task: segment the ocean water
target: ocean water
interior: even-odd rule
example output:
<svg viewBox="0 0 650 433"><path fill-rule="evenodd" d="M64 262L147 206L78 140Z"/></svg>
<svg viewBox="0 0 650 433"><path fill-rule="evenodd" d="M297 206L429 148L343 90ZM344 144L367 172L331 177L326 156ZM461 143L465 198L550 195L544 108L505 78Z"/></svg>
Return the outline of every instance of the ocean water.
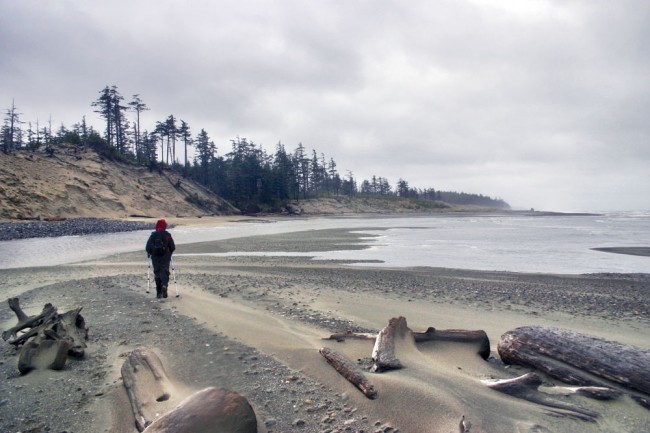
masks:
<svg viewBox="0 0 650 433"><path fill-rule="evenodd" d="M369 230L360 232L378 236L370 239L367 250L346 252L342 255L333 253L322 254L323 258L343 258L351 260L381 260L384 266L404 267L409 266L425 266L485 270L574 274L611 272L620 273L650 273L650 257L645 257L611 253L592 250L598 247L650 247L650 216L642 214L621 214L605 216L560 216L538 217L497 216L418 219L411 221L412 225L398 226L378 231Z"/></svg>
<svg viewBox="0 0 650 433"><path fill-rule="evenodd" d="M618 214L570 216L467 215L463 214L408 217L376 217L287 219L274 222L242 223L213 227L177 227L172 232L177 244L216 240L238 237L334 228L347 228L368 236L363 238L365 249L357 250L297 253L277 252L229 253L219 255L293 255L312 256L318 259L350 260L364 266L381 266L402 267L423 266L468 269L573 274L610 272L619 273L650 273L650 257L645 257L594 251L598 247L650 247L650 213L618 213ZM96 259L118 253L143 250L149 231L114 234L23 240L0 242L0 269L34 266L49 266Z"/></svg>

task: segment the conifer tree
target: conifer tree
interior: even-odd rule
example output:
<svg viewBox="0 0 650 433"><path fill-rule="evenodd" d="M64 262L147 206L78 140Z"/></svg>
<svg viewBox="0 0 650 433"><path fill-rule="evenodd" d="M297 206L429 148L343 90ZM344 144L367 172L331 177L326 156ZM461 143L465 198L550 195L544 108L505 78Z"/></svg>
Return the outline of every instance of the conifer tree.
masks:
<svg viewBox="0 0 650 433"><path fill-rule="evenodd" d="M12 105L10 109L7 109L4 123L0 131L3 152L7 154L22 146L22 136L20 126L19 114L16 109L14 101L12 101Z"/></svg>
<svg viewBox="0 0 650 433"><path fill-rule="evenodd" d="M137 160L140 161L141 155L147 155L147 153L142 151L140 140L141 142L140 117L140 113L149 109L139 96L139 94L134 94L129 104L132 110L136 112L135 134L135 151Z"/></svg>
<svg viewBox="0 0 650 433"><path fill-rule="evenodd" d="M187 175L188 165L188 147L192 145L192 141L190 129L189 125L184 120L180 120L181 124L178 131L179 131L180 137L183 141L184 147L184 174Z"/></svg>

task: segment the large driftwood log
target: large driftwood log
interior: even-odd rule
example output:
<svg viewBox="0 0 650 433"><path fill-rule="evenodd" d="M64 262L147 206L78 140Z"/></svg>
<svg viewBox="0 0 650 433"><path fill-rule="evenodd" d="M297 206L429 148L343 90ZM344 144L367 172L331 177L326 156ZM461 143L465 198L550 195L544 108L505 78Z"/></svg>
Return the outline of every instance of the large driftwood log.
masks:
<svg viewBox="0 0 650 433"><path fill-rule="evenodd" d="M466 330L452 329L438 330L430 326L425 332L412 332L416 343L419 343L429 341L446 341L466 343L474 343L478 345L477 353L484 359L488 359L490 352L490 344L489 339L485 331L481 330Z"/></svg>
<svg viewBox="0 0 650 433"><path fill-rule="evenodd" d="M57 308L50 303L46 304L40 314L28 317L21 308L18 298L9 298L8 303L10 308L17 316L18 324L3 332L2 336L5 341L18 347L22 345L17 366L22 375L34 369L45 368L59 370L64 368L68 356L83 357L85 352L88 330L83 317L80 313L81 308L69 311L61 315L57 313Z"/></svg>
<svg viewBox="0 0 650 433"><path fill-rule="evenodd" d="M607 381L650 396L650 351L563 329L539 326L526 326L509 331L502 336L497 348L502 361L508 364L519 364L537 369L568 384L590 386L606 386Z"/></svg>
<svg viewBox="0 0 650 433"><path fill-rule="evenodd" d="M377 397L377 393L372 383L367 378L362 371L359 370L353 362L343 355L330 348L324 347L319 349L319 353L325 358L330 365L346 379L361 391L368 399L374 399Z"/></svg>
<svg viewBox="0 0 650 433"><path fill-rule="evenodd" d="M143 431L145 433L257 433L257 419L253 409L247 399L235 392L213 387L210 387L197 392L182 401L179 405L156 420Z"/></svg>

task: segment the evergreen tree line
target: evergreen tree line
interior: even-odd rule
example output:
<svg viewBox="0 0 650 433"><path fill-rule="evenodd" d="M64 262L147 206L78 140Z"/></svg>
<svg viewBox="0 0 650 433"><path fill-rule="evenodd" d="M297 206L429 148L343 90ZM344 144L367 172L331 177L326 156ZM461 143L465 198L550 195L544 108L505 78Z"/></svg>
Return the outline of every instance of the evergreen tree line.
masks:
<svg viewBox="0 0 650 433"><path fill-rule="evenodd" d="M193 137L188 123L172 115L155 123L153 130L141 129L140 114L149 109L136 93L127 104L116 86L106 86L99 93L99 97L90 104L104 121L103 136L86 123L85 116L70 128L61 125L56 131L52 131L51 120L45 125L22 122L14 104L8 109L0 132L1 148L7 154L19 149L35 150L43 147L50 155L54 153L57 145L65 143L91 147L107 156L147 166L152 170L167 167L178 171L224 198L240 209L249 212L264 210L275 211L288 201L331 196L372 196L397 197L428 201L444 201L452 204L477 205L501 208L510 207L504 201L481 195L411 188L406 180L399 179L394 189L387 179L380 176L358 182L350 170L341 176L334 160L315 150L308 151L301 142L293 151L288 151L281 142L276 145L273 153L269 153L261 146L248 139L238 137L230 141L229 153L220 154L215 143L203 128ZM191 148L195 149L192 160L187 159ZM182 148L182 164L179 157Z"/></svg>

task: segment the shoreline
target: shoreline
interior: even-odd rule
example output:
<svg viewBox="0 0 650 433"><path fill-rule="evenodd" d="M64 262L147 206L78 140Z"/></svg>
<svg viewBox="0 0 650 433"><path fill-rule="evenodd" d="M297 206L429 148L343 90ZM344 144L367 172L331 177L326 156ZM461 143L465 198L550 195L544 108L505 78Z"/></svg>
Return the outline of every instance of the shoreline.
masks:
<svg viewBox="0 0 650 433"><path fill-rule="evenodd" d="M133 215L123 219L115 218L89 218L85 217L73 218L35 219L13 220L0 219L0 241L49 237L70 236L115 233L152 229L158 217ZM221 216L191 217L165 217L172 228L176 225L206 225L216 222L220 224L235 222L258 222L267 219L271 221L276 219L327 218L373 218L447 216L469 217L479 215L526 216L537 217L560 216L596 216L602 214L592 213L582 213L542 211L507 210L497 209L472 209L458 210L460 209L411 212L366 213L351 212L311 213L291 215L287 214L229 215Z"/></svg>

